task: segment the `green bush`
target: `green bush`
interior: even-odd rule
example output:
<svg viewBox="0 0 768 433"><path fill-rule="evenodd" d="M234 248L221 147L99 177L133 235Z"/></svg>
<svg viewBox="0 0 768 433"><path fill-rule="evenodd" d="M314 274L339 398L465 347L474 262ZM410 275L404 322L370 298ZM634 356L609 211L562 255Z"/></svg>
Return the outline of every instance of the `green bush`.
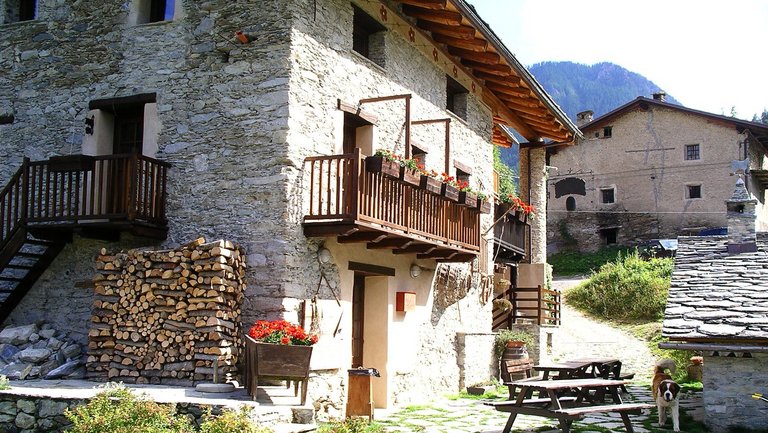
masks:
<svg viewBox="0 0 768 433"><path fill-rule="evenodd" d="M522 341L528 346L533 345L534 341L534 336L527 332L519 330L502 329L496 332L494 342L494 352L497 358L501 358L506 346L506 343L510 341Z"/></svg>
<svg viewBox="0 0 768 433"><path fill-rule="evenodd" d="M364 418L348 418L342 421L335 421L323 424L318 426L317 433L380 433L384 432L383 426L376 423L370 422Z"/></svg>
<svg viewBox="0 0 768 433"><path fill-rule="evenodd" d="M553 254L547 258L547 262L552 266L554 274L558 276L579 275L587 275L595 271L605 264L614 261L623 255L625 255L631 250L621 247L608 247L592 253L573 251L563 251Z"/></svg>
<svg viewBox="0 0 768 433"><path fill-rule="evenodd" d="M224 410L220 416L212 416L210 410L205 416L200 428L200 433L270 433L273 431L266 427L258 427L252 422L250 417L252 409L242 405L239 410Z"/></svg>
<svg viewBox="0 0 768 433"><path fill-rule="evenodd" d="M66 416L73 425L69 432L74 433L184 433L192 431L192 427L187 417L175 414L173 405L160 405L154 402L141 398L119 384L118 386L108 386L87 404L65 412Z"/></svg>
<svg viewBox="0 0 768 433"><path fill-rule="evenodd" d="M673 259L668 258L644 260L635 251L619 258L614 262L605 264L585 282L565 294L566 302L593 315L608 319L636 319L655 320L663 317L673 266Z"/></svg>
<svg viewBox="0 0 768 433"><path fill-rule="evenodd" d="M7 390L11 388L8 378L4 375L0 375L0 390Z"/></svg>

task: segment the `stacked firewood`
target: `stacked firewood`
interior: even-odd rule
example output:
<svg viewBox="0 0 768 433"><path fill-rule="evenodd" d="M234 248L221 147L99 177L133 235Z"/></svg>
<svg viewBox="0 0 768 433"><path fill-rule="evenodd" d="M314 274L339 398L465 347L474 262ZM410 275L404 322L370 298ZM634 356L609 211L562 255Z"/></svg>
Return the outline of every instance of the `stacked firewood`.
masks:
<svg viewBox="0 0 768 433"><path fill-rule="evenodd" d="M218 366L219 382L234 374L241 342L240 309L245 289L245 254L229 241L206 242L201 238L174 250L152 251L131 250L127 252L111 253L103 249L96 260L95 292L89 337L87 376L92 379L141 383L188 385L213 379L214 365Z"/></svg>

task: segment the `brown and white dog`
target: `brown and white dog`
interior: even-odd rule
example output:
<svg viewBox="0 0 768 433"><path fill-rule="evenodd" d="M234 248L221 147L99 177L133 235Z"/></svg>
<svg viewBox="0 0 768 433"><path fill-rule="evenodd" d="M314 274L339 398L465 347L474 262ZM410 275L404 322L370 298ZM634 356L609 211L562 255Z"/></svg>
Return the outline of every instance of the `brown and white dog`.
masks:
<svg viewBox="0 0 768 433"><path fill-rule="evenodd" d="M671 414L673 425L673 430L679 433L679 407L678 396L680 387L665 370L669 370L673 375L677 369L674 361L670 359L663 359L656 362L652 384L653 397L658 410L658 427L664 427L667 417L667 409Z"/></svg>

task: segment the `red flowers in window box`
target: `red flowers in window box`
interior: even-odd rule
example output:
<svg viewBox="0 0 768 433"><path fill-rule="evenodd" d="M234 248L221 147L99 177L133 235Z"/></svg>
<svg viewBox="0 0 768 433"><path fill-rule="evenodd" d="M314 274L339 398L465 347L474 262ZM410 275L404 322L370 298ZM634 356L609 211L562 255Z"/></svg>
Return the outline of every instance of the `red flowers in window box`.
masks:
<svg viewBox="0 0 768 433"><path fill-rule="evenodd" d="M317 335L308 334L301 326L292 324L284 320L267 321L261 320L255 323L249 331L248 335L255 340L260 342L284 345L303 345L308 346L317 343L318 339Z"/></svg>

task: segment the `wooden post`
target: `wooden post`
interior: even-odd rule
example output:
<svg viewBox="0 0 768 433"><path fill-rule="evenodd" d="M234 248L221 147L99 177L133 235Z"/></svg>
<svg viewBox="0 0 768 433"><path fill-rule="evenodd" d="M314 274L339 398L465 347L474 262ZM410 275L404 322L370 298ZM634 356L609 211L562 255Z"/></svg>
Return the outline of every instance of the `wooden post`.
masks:
<svg viewBox="0 0 768 433"><path fill-rule="evenodd" d="M406 159L410 159L411 155L410 134L411 124L411 120L410 105L411 95L408 95L405 99L405 150L404 154Z"/></svg>
<svg viewBox="0 0 768 433"><path fill-rule="evenodd" d="M353 152L351 171L351 182L350 186L351 194L350 212L352 216L352 221L357 221L359 218L359 201L361 193L360 188L361 178L364 174L361 161L362 158L361 149L356 146Z"/></svg>

